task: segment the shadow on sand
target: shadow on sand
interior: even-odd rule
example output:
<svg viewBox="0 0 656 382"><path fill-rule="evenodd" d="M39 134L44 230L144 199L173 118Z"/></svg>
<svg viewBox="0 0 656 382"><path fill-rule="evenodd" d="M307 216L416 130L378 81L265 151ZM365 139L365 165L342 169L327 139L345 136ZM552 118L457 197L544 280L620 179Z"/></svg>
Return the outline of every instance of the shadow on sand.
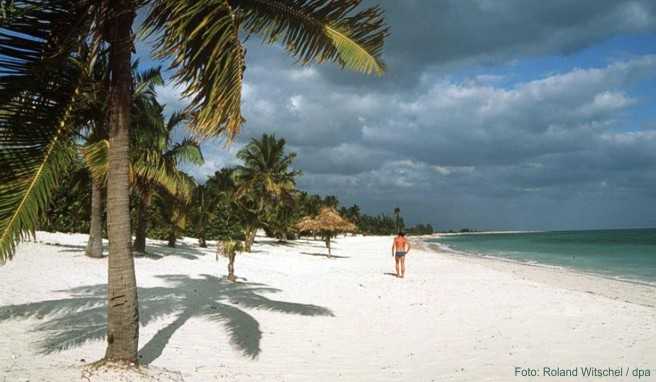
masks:
<svg viewBox="0 0 656 382"><path fill-rule="evenodd" d="M327 255L329 254L325 253L318 253L304 252L300 252L300 254L310 256L323 257L332 259L349 258L349 256Z"/></svg>
<svg viewBox="0 0 656 382"><path fill-rule="evenodd" d="M200 250L197 246L184 243L177 243L175 248L168 247L166 244L155 244L146 246L146 253L143 255L138 255L135 257L149 258L147 259L159 260L165 257L174 256L189 260L195 260L202 256L208 255L208 253Z"/></svg>
<svg viewBox="0 0 656 382"><path fill-rule="evenodd" d="M158 331L138 352L142 363L149 364L159 357L176 331L192 317L204 317L223 325L228 333L232 345L248 357L255 358L260 352L261 331L257 320L242 309L247 308L308 316L334 316L329 309L315 305L294 303L269 299L260 294L277 292L281 290L254 283L234 283L209 275L203 275L199 278L191 278L186 275L164 275L158 276L167 282L168 287L139 288L141 325L146 325L159 318L172 317L173 321ZM0 306L0 320L35 318L43 320L32 330L42 338L36 344L42 354L46 354L78 346L88 341L104 339L106 332L106 285L101 284L60 291L72 294L69 298L18 305Z"/></svg>
<svg viewBox="0 0 656 382"><path fill-rule="evenodd" d="M165 257L174 256L189 260L195 260L202 256L209 254L200 250L197 246L179 242L177 243L175 248L168 247L166 244L156 244L146 245L146 254L141 254L134 252L136 258L145 258L155 260L159 260ZM44 243L42 244L64 248L61 252L72 253L84 253L87 247L83 245L77 245L53 243ZM103 245L103 257L107 257L108 253L108 249L107 245Z"/></svg>

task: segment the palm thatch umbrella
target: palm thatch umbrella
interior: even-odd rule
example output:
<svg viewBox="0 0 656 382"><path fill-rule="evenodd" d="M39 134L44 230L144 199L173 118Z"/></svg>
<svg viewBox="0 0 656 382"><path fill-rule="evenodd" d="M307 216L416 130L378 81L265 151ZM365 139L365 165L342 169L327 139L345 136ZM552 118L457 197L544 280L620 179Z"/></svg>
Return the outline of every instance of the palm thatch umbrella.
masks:
<svg viewBox="0 0 656 382"><path fill-rule="evenodd" d="M328 255L331 256L330 238L334 234L344 232L353 232L357 231L357 227L353 223L342 217L340 215L334 208L324 207L316 217L305 216L294 227L300 232L320 232L324 237L328 251Z"/></svg>

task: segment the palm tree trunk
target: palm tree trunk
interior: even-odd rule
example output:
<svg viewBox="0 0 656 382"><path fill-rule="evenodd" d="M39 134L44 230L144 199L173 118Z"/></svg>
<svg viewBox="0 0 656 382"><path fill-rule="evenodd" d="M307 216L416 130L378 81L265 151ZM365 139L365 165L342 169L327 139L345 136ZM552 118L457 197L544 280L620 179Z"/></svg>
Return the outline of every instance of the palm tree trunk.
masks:
<svg viewBox="0 0 656 382"><path fill-rule="evenodd" d="M149 193L145 192L140 199L137 208L137 225L135 233L135 238L133 246L133 249L135 253L135 256L143 256L146 251L146 239L147 225L148 225L146 213L148 208L150 204L150 197Z"/></svg>
<svg viewBox="0 0 656 382"><path fill-rule="evenodd" d="M205 235L205 229L201 229L199 232L199 239L198 237L199 243L199 247L203 248L207 248L207 245Z"/></svg>
<svg viewBox="0 0 656 382"><path fill-rule="evenodd" d="M244 246L245 252L251 252L252 246L253 245L256 234L257 229L252 227L248 227L246 230L245 235L245 239Z"/></svg>
<svg viewBox="0 0 656 382"><path fill-rule="evenodd" d="M91 217L89 238L85 253L88 256L94 258L102 258L102 216L103 212L102 199L102 185L95 180L92 180L91 191Z"/></svg>
<svg viewBox="0 0 656 382"><path fill-rule="evenodd" d="M176 230L172 228L173 229L170 229L168 236L168 247L175 248L177 237Z"/></svg>
<svg viewBox="0 0 656 382"><path fill-rule="evenodd" d="M139 328L138 300L134 261L131 251L131 242L129 188L128 170L129 166L129 116L132 93L131 63L132 41L131 27L135 16L135 4L130 0L115 0L108 3L110 13L106 27L107 40L110 45L110 55L109 64L111 75L108 109L109 142L108 159L109 163L107 208L108 216L109 257L108 262L107 347L105 361L124 361L137 363Z"/></svg>
<svg viewBox="0 0 656 382"><path fill-rule="evenodd" d="M250 242L251 249L254 243L257 232L257 228L253 228L251 234L250 233L250 238L249 242Z"/></svg>
<svg viewBox="0 0 656 382"><path fill-rule="evenodd" d="M229 260L228 267L228 280L232 281L236 281L236 277L234 273L234 264L236 255L236 251L234 251L228 255Z"/></svg>
<svg viewBox="0 0 656 382"><path fill-rule="evenodd" d="M400 232L399 223L399 214L397 213L395 213L396 217L395 222L395 229L396 233Z"/></svg>

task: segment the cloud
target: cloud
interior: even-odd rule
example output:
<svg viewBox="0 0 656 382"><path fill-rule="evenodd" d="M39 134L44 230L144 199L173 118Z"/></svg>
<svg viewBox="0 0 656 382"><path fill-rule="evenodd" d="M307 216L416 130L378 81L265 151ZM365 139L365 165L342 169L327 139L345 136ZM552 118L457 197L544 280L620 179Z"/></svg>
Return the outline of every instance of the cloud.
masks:
<svg viewBox="0 0 656 382"><path fill-rule="evenodd" d="M623 116L638 102L630 93L633 87L651 79L656 71L656 56L645 55L595 68L581 69L577 68L505 87L495 82L469 78L457 82L445 76L434 77L432 85L420 91L397 93L361 91L329 86L325 79L317 78L311 83L290 81L285 88L290 92L284 97L267 97L267 89L279 82L259 77L253 83L253 98L248 101L257 104L257 97L266 97L267 105L266 116L256 109L249 116L246 130L275 133L288 139L292 149L300 155L297 164L305 173L300 184L313 192L337 194L348 202L359 202L379 211L394 203L403 205L436 204L435 195L450 198L493 199L496 206L509 200L522 200L526 203L554 203L570 192L615 192L629 182L626 169L636 165L643 171L654 170L654 146L650 133L614 132L628 123ZM427 213L417 206L415 220L427 219ZM632 172L632 177L642 178L641 172ZM479 216L477 221L493 223ZM511 222L514 211L506 219ZM641 187L642 195L649 190Z"/></svg>
<svg viewBox="0 0 656 382"><path fill-rule="evenodd" d="M656 30L656 3L648 0L618 1L612 0L546 1L365 0L366 4L382 4L392 31L384 52L389 71L380 79L341 71L334 64L299 66L278 47L267 48L257 39L249 39L243 98L244 128L234 147L227 151L220 143L204 143L207 164L191 171L199 180L223 166L236 163L235 152L250 139L270 132L286 139L291 150L299 153L295 166L305 172L298 184L307 191L336 195L347 204L356 202L371 214L401 206L408 222L430 222L442 227L469 226L496 228L556 228L656 224L656 218L634 218L634 212L656 217L656 213L656 156L656 115L648 111L656 70L656 50L630 44L617 48L595 48L594 54L581 55L582 50L620 38L653 43ZM176 109L185 105L178 100L180 89L170 85L160 89L159 98ZM557 55L557 65L526 69L526 61Z"/></svg>

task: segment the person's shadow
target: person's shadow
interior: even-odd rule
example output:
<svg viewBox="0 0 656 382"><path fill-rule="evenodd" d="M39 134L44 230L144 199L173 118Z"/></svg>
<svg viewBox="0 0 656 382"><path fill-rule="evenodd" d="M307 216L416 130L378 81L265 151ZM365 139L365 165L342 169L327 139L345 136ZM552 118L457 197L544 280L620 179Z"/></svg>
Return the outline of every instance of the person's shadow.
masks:
<svg viewBox="0 0 656 382"><path fill-rule="evenodd" d="M309 316L334 316L330 310L320 306L272 300L259 294L281 291L261 284L251 283L234 283L207 274L197 279L182 275L158 275L171 285L163 287L139 288L140 322L145 325L161 317L173 314L174 320L155 334L139 351L140 363L149 364L160 356L174 333L192 317L204 317L224 325L230 337L231 343L246 356L254 358L260 353L260 342L262 334L256 319L240 308L260 309ZM72 294L71 298L0 307L0 321L23 318L37 318L44 321L32 330L43 334L44 339L38 341L37 345L42 353L50 353L78 346L88 341L104 339L106 334L106 285L102 284L75 288L63 291Z"/></svg>

